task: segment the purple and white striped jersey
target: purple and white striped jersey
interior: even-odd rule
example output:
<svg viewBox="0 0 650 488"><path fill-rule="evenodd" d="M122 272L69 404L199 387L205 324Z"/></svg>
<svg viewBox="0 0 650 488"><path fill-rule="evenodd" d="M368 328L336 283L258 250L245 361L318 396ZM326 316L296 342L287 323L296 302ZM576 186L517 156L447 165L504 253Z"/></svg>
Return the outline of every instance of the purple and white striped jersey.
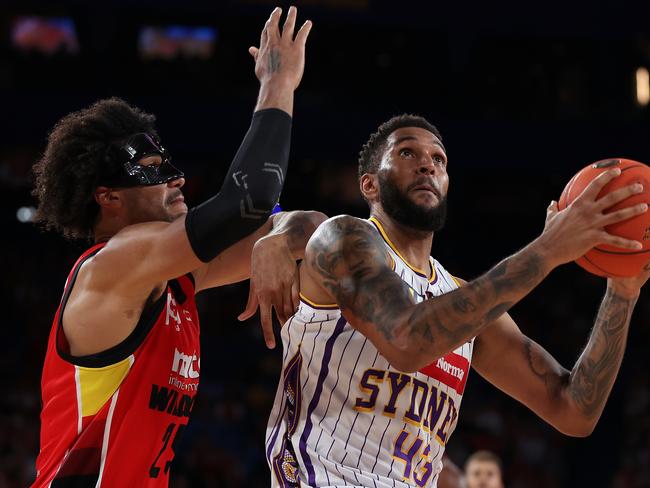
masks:
<svg viewBox="0 0 650 488"><path fill-rule="evenodd" d="M442 467L442 456L447 442L455 427L472 356L473 339L416 373L402 373L391 365L365 336L348 324L336 305L317 305L303 296L298 310L282 329L283 369L266 433L266 456L271 469L272 487L435 487ZM371 217L370 221L382 236L395 265L394 270L409 287L417 302L452 291L458 287L458 282L433 258L429 274L410 266L391 243L378 221Z"/></svg>

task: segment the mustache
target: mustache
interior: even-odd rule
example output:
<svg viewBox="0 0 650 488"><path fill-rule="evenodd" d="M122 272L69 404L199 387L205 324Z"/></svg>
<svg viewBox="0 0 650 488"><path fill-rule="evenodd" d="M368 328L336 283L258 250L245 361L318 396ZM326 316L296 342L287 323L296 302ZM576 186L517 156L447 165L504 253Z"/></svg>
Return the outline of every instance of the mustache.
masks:
<svg viewBox="0 0 650 488"><path fill-rule="evenodd" d="M421 176L416 179L416 181L409 185L406 190L407 192L419 186L426 185L432 187L439 198L442 196L440 188L436 184L433 178L430 178L425 176Z"/></svg>

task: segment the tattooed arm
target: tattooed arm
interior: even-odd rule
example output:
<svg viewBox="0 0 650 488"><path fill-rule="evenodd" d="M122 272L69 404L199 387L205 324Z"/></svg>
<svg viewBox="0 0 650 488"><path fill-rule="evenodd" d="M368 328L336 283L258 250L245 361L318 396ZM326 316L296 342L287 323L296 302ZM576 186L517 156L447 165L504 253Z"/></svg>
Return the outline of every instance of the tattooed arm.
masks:
<svg viewBox="0 0 650 488"><path fill-rule="evenodd" d="M532 290L554 267L578 257L599 242L613 242L620 247L637 248L639 244L606 234L601 228L611 220L618 221L646 210L639 207L631 207L607 214L603 211L635 192L630 186L596 200L599 190L621 172L614 170L597 177L571 206L559 213L553 203L548 211L545 229L541 236L517 253L504 260L484 275L457 290L416 305L412 302L407 286L392 270L387 250L374 228L367 222L346 215L328 220L315 232L307 246L305 260L301 274L301 289L314 300L317 295L325 303L337 303L350 324L362 332L395 367L403 371L415 371L474 337Z"/></svg>
<svg viewBox="0 0 650 488"><path fill-rule="evenodd" d="M368 222L347 216L341 216L325 222L316 232L308 244L301 286L314 286L317 282L338 304L347 320L371 340L379 350L394 366L403 371L414 371L452 350L473 337L538 284L552 267L544 257L541 246L533 244L502 262L486 274L462 288L451 293L436 297L416 305L412 300L406 284L394 273L386 247L376 231Z"/></svg>
<svg viewBox="0 0 650 488"><path fill-rule="evenodd" d="M528 407L561 432L574 436L586 436L592 432L602 412L619 369L625 348L631 315L641 287L649 275L646 271L639 279L610 280L587 344L571 371L566 370L543 348L522 333L512 319L506 313L490 326L476 339L472 365L484 378Z"/></svg>

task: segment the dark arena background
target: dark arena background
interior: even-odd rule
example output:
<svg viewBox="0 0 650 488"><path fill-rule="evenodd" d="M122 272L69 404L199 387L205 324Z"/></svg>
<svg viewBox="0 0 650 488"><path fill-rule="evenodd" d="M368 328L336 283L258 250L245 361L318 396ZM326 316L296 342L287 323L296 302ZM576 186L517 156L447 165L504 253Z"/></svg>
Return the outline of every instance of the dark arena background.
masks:
<svg viewBox="0 0 650 488"><path fill-rule="evenodd" d="M315 24L308 42L306 72L296 98L290 170L281 202L284 209L316 209L331 215L345 213L365 217L368 211L357 190L356 159L362 144L381 121L405 111L426 116L441 130L449 157L450 188L448 225L434 239L432 254L455 275L471 280L531 240L543 229L546 208L576 171L594 160L620 156L650 163L650 82L650 6L648 2L574 1L465 2L437 1L310 0L299 3L299 22L311 18ZM260 30L275 3L271 1L50 1L20 2L0 6L0 190L2 227L2 394L0 398L0 488L27 486L32 481L38 448L41 368L50 326L68 270L85 246L42 231L29 222L33 208L31 167L44 149L48 132L59 117L114 94L156 115L162 140L189 177L184 191L190 206L215 193L249 123L258 87L247 48L258 43ZM644 290L634 313L626 355L610 400L594 433L584 440L565 437L514 401L471 373L457 430L448 442L448 455L460 466L475 449L489 448L502 457L506 487L650 487L650 290ZM264 431L280 372L281 350L266 350L257 318L241 325L235 318L244 309L248 288L246 282L199 294L202 329L201 385L192 418L172 468L171 487L264 487L270 483L264 452ZM606 283L571 264L561 267L511 311L519 326L570 369L586 341Z"/></svg>

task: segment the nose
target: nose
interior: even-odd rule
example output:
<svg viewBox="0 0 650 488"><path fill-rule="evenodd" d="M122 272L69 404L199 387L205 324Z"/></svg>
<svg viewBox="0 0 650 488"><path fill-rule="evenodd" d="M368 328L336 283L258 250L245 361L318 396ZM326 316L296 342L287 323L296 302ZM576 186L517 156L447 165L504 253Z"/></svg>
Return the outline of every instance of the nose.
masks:
<svg viewBox="0 0 650 488"><path fill-rule="evenodd" d="M436 172L436 166L431 156L427 155L423 155L420 159L417 169L418 174L430 175L434 175Z"/></svg>
<svg viewBox="0 0 650 488"><path fill-rule="evenodd" d="M168 182L169 187L174 188L180 188L184 186L185 182L185 178L184 177L180 177L175 179Z"/></svg>

